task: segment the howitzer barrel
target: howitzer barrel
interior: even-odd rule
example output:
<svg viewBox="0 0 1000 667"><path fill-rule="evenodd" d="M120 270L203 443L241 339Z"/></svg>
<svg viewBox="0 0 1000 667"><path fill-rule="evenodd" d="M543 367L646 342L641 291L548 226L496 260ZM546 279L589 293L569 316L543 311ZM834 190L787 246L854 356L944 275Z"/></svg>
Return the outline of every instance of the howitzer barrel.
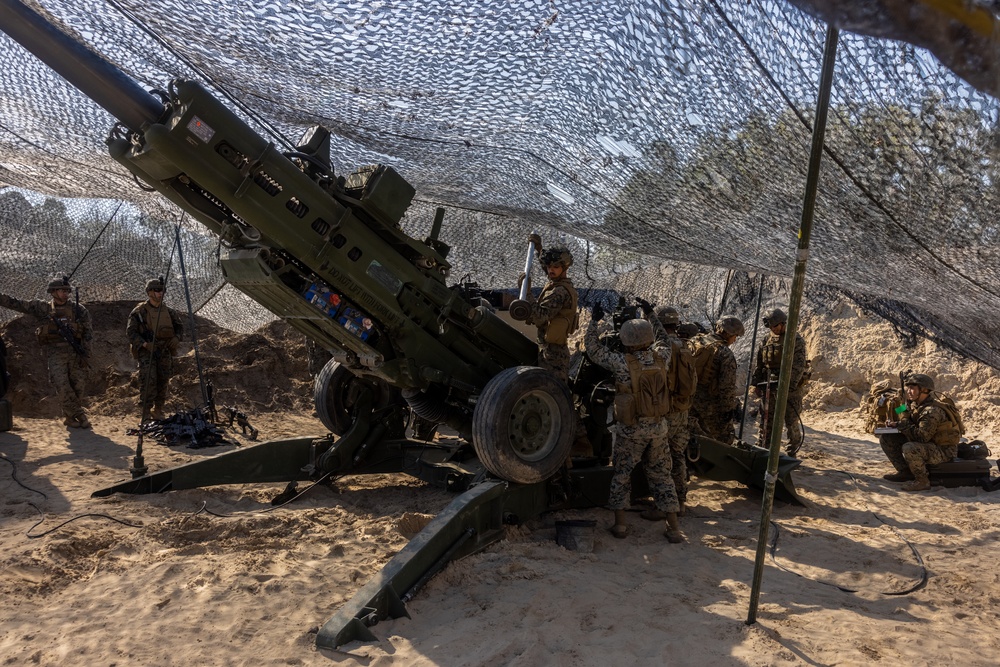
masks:
<svg viewBox="0 0 1000 667"><path fill-rule="evenodd" d="M530 293L530 289L531 279L530 278L532 266L536 253L536 244L534 240L529 240L526 256L525 267L520 281L518 298L511 303L508 312L513 319L520 321L526 320L530 313L531 306L527 300Z"/></svg>
<svg viewBox="0 0 1000 667"><path fill-rule="evenodd" d="M533 363L538 352L534 344L519 332L471 304L464 293L446 286L448 246L437 238L442 216L440 212L428 243L409 237L398 224L414 196L415 189L388 165L368 165L335 180L328 158L318 153L306 169L300 159L323 147L306 141L299 151L284 154L194 81L173 80L161 101L142 90L124 74L16 0L0 0L0 28L135 132L128 137L114 131L108 142L109 154L137 177L217 234L228 251L219 261L229 282L323 346L343 354L337 360L360 374L376 375L395 387L427 389L431 384L446 385L463 394L482 388L502 369Z"/></svg>
<svg viewBox="0 0 1000 667"><path fill-rule="evenodd" d="M526 258L524 273L524 278L520 286L518 299L522 300L526 300L530 286L530 277L535 255L535 244L529 241Z"/></svg>
<svg viewBox="0 0 1000 667"><path fill-rule="evenodd" d="M59 30L34 11L17 0L0 0L0 29L133 131L140 131L144 124L155 122L163 111L163 104L143 89L121 70Z"/></svg>

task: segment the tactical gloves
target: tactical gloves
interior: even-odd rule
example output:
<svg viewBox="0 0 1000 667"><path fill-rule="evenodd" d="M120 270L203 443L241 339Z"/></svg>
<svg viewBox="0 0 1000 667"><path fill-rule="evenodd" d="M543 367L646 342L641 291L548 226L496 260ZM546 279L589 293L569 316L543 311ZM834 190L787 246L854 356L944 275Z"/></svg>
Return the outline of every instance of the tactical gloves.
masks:
<svg viewBox="0 0 1000 667"><path fill-rule="evenodd" d="M645 316L650 317L654 312L654 308L652 304L648 301L640 297L635 297L635 301L639 306Z"/></svg>

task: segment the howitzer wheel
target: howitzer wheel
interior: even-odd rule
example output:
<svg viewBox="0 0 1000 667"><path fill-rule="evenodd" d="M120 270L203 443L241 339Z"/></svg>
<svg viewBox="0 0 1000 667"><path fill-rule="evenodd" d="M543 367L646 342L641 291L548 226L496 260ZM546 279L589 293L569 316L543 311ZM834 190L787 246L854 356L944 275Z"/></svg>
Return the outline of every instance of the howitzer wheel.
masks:
<svg viewBox="0 0 1000 667"><path fill-rule="evenodd" d="M481 462L492 473L508 481L527 484L542 481L556 473L568 458L575 433L576 419L571 395L567 387L553 373L537 367L521 366L503 370L488 383L479 398L473 414L473 446Z"/></svg>
<svg viewBox="0 0 1000 667"><path fill-rule="evenodd" d="M373 409L380 409L394 402L402 402L398 390L379 378L356 375L337 361L330 360L316 377L314 387L314 400L317 414L321 422L335 435L342 436L348 431L353 423L353 408L357 398L359 389L366 386L374 392Z"/></svg>

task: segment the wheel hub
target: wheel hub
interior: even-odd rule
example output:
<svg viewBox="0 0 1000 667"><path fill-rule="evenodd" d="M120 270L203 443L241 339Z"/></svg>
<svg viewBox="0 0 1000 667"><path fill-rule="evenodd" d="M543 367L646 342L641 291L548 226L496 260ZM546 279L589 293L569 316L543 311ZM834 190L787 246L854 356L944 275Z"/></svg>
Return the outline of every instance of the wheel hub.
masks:
<svg viewBox="0 0 1000 667"><path fill-rule="evenodd" d="M526 394L520 398L510 414L508 431L511 445L514 452L521 460L534 461L544 458L556 444L559 432L558 413L556 404L552 397L545 392L535 391Z"/></svg>

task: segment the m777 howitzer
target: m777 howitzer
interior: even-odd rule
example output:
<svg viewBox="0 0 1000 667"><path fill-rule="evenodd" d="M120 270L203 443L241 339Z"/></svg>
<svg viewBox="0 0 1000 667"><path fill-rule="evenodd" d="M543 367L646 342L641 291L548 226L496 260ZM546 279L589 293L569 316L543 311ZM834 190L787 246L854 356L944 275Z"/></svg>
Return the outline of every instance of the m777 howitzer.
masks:
<svg viewBox="0 0 1000 667"><path fill-rule="evenodd" d="M366 167L344 176L335 175L329 160L329 131L313 127L293 150L281 152L193 81L174 80L162 96L148 94L123 72L62 32L17 0L0 0L0 28L119 120L106 140L112 157L217 235L226 249L220 261L227 281L334 355L315 380L317 414L331 434L265 442L191 464L138 477L94 493L152 493L231 483L316 481L346 474L404 472L462 493L318 632L317 645L331 648L355 639L374 639L368 628L382 618L406 614L405 603L448 560L470 554L502 538L503 527L557 508L605 505L612 471L606 465L576 466L563 474L557 489L546 482L561 472L570 452L576 420L572 393L553 374L536 367L537 344L498 317L490 306L464 287L447 286L449 246L439 238L444 209L438 209L429 237L421 241L404 234L398 224L416 191L389 166ZM410 412L430 422L448 424L463 438L455 442L415 441L404 436Z"/></svg>

